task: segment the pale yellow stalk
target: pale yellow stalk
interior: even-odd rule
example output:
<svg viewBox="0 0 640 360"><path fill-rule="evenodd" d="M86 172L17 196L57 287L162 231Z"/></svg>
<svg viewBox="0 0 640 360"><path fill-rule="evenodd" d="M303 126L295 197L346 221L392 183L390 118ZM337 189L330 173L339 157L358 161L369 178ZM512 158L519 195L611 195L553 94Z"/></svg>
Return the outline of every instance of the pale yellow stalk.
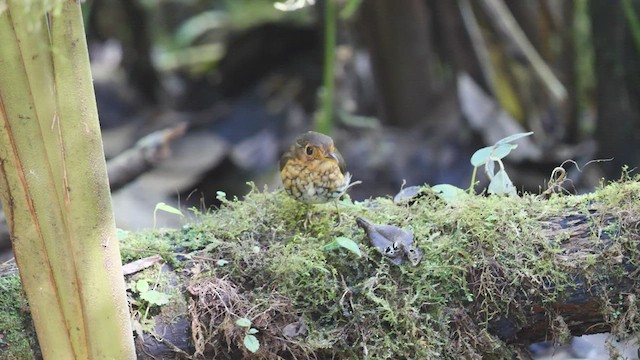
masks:
<svg viewBox="0 0 640 360"><path fill-rule="evenodd" d="M44 357L48 359L131 359L135 357L112 209L84 31L79 2L65 1L50 6L43 2L18 0L7 1L5 11L1 10L4 3L0 0L0 189L3 204L12 235L14 251ZM49 23L44 10L49 9Z"/></svg>

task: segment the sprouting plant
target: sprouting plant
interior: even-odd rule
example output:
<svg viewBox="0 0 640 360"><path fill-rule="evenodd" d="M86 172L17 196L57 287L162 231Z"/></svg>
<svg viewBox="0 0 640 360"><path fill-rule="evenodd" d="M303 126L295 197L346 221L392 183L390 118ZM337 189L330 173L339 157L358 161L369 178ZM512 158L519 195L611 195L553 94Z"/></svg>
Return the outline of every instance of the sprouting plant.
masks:
<svg viewBox="0 0 640 360"><path fill-rule="evenodd" d="M489 194L506 195L516 195L516 189L506 172L502 160L506 156L518 146L511 143L523 137L529 136L534 133L532 132L514 134L498 141L493 145L482 148L476 151L472 156L470 161L474 168L468 193L472 194L476 181L476 175L478 167L484 165L485 171L490 180L490 182L487 190ZM468 195L463 190L452 185L448 184L440 184L432 187L432 190L436 192L440 197L448 203L455 203L459 198ZM498 163L499 171L495 172L495 164Z"/></svg>
<svg viewBox="0 0 640 360"><path fill-rule="evenodd" d="M254 334L258 333L258 330L250 326L252 325L251 320L244 318L238 318L235 323L239 326L246 329L246 333L243 340L244 345L246 349L253 353L257 352L260 345L258 340Z"/></svg>
<svg viewBox="0 0 640 360"><path fill-rule="evenodd" d="M154 223L153 227L155 230L156 226L156 215L158 210L177 215L184 217L184 214L178 209L163 202L160 202L155 205L153 216L154 216Z"/></svg>
<svg viewBox="0 0 640 360"><path fill-rule="evenodd" d="M474 185L477 168L484 165L485 171L490 180L488 191L489 194L505 195L517 195L515 187L504 169L504 165L501 160L518 146L511 143L523 137L530 136L534 132L529 132L525 133L520 133L509 136L497 141L494 145L485 147L478 150L473 154L470 161L474 168L471 183L471 190ZM495 168L496 162L500 168L496 173Z"/></svg>
<svg viewBox="0 0 640 360"><path fill-rule="evenodd" d="M154 281L147 278L142 278L129 284L131 291L139 295L137 298L131 302L133 307L136 309L135 313L139 314L133 325L134 329L138 334L140 336L142 336L144 331L148 332L152 332L155 325L154 321L148 317L150 309L155 306L160 306L165 305L169 302L170 296L169 294L158 291L157 289L159 282L160 271L158 271L158 278Z"/></svg>

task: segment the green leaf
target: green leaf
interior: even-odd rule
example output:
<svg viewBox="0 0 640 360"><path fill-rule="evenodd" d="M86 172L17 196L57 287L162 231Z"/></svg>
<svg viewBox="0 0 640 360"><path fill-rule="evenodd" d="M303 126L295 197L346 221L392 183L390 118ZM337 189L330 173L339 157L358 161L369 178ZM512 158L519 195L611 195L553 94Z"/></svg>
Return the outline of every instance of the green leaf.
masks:
<svg viewBox="0 0 640 360"><path fill-rule="evenodd" d="M494 145L485 147L478 150L472 155L471 164L476 167L480 166L491 160L496 160L501 159L508 155L511 151L518 146L510 143L526 136L530 136L534 132L529 132L527 133L519 133L508 136L496 142Z"/></svg>
<svg viewBox="0 0 640 360"><path fill-rule="evenodd" d="M259 332L258 330L254 328L250 328L249 330L249 334L255 334Z"/></svg>
<svg viewBox="0 0 640 360"><path fill-rule="evenodd" d="M221 242L216 240L212 240L209 244L207 244L203 250L205 252L211 252L221 244Z"/></svg>
<svg viewBox="0 0 640 360"><path fill-rule="evenodd" d="M118 228L116 230L116 235L118 240L121 241L122 241L128 237L130 233L129 231Z"/></svg>
<svg viewBox="0 0 640 360"><path fill-rule="evenodd" d="M140 293L145 292L149 290L149 284L147 280L145 279L141 279L137 281L135 287L136 291Z"/></svg>
<svg viewBox="0 0 640 360"><path fill-rule="evenodd" d="M220 201L221 203L225 203L228 202L227 197L226 199L227 195L224 191L217 191L216 194L216 199Z"/></svg>
<svg viewBox="0 0 640 360"><path fill-rule="evenodd" d="M215 263L219 266L223 266L226 265L229 261L224 259L220 259Z"/></svg>
<svg viewBox="0 0 640 360"><path fill-rule="evenodd" d="M533 134L533 132L529 132L525 133L519 133L508 136L498 141L497 141L495 145L505 144L506 143L510 143L519 139L525 137L529 136Z"/></svg>
<svg viewBox="0 0 640 360"><path fill-rule="evenodd" d="M468 194L464 190L449 184L440 184L432 187L431 189L442 199L449 204L454 204L460 201L462 197L466 196Z"/></svg>
<svg viewBox="0 0 640 360"><path fill-rule="evenodd" d="M494 161L500 160L501 159L507 156L513 149L517 148L517 145L513 144L504 143L495 145L493 150L490 154L490 159Z"/></svg>
<svg viewBox="0 0 640 360"><path fill-rule="evenodd" d="M170 213L182 216L184 216L180 210L173 207L163 202L159 202L156 206L153 213L154 218L154 222L153 227L155 230L156 226L156 215L158 210L164 211Z"/></svg>
<svg viewBox="0 0 640 360"><path fill-rule="evenodd" d="M184 216L182 212L178 209L167 204L163 202L159 202L156 206L154 212L154 213L159 210L169 213L175 214L180 216Z"/></svg>
<svg viewBox="0 0 640 360"><path fill-rule="evenodd" d="M505 171L502 169L498 171L492 179L488 187L488 193L492 194L501 195L508 195L512 196L517 194L515 187Z"/></svg>
<svg viewBox="0 0 640 360"><path fill-rule="evenodd" d="M486 163L490 160L490 156L493 149L493 146L490 146L479 149L472 155L471 161L471 164L476 167L478 167Z"/></svg>
<svg viewBox="0 0 640 360"><path fill-rule="evenodd" d="M253 335L249 334L244 336L244 345L250 352L254 353L258 351L260 345L258 339Z"/></svg>
<svg viewBox="0 0 640 360"><path fill-rule="evenodd" d="M160 292L156 290L148 290L150 291L142 292L140 293L140 297L144 300L153 305L157 305L159 306L167 304L169 301L170 297L168 294Z"/></svg>
<svg viewBox="0 0 640 360"><path fill-rule="evenodd" d="M238 318L235 323L239 326L241 327L245 327L247 328L251 327L251 320L250 320L246 318Z"/></svg>
<svg viewBox="0 0 640 360"><path fill-rule="evenodd" d="M344 237L338 237L328 244L324 246L324 250L329 251L334 250L339 248L343 248L355 254L356 256L361 257L361 252L357 244L352 240L348 238Z"/></svg>

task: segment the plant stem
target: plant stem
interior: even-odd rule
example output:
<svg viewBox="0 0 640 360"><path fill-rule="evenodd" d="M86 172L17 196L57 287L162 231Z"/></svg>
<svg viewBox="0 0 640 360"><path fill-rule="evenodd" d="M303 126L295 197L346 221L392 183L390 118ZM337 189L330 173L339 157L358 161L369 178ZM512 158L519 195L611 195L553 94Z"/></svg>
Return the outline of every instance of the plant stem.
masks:
<svg viewBox="0 0 640 360"><path fill-rule="evenodd" d="M316 127L317 131L327 134L331 133L333 125L334 99L334 77L335 59L336 37L336 13L335 0L325 0L325 18L324 61L323 87L322 92L322 111L317 120Z"/></svg>

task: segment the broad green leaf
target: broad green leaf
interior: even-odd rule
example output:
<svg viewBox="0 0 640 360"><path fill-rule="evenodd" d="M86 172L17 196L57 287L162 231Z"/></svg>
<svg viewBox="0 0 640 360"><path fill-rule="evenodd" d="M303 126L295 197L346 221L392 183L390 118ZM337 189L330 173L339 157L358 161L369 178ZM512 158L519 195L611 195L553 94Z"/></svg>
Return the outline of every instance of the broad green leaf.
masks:
<svg viewBox="0 0 640 360"><path fill-rule="evenodd" d="M144 300L148 302L153 305L159 305L159 306L167 304L169 301L170 296L168 294L160 292L156 290L148 290L150 291L142 292L140 293L140 297Z"/></svg>
<svg viewBox="0 0 640 360"><path fill-rule="evenodd" d="M503 144L495 145L493 150L490 154L490 159L494 161L499 160L507 156L513 149L517 148L517 145L513 144L505 143L501 143Z"/></svg>
<svg viewBox="0 0 640 360"><path fill-rule="evenodd" d="M255 334L259 332L258 330L254 328L250 328L249 330L249 334Z"/></svg>
<svg viewBox="0 0 640 360"><path fill-rule="evenodd" d="M491 160L496 160L501 159L508 155L511 151L518 146L510 143L526 136L530 136L534 132L529 132L527 133L522 133L514 134L497 141L494 145L485 147L478 150L472 155L471 164L476 167L480 166Z"/></svg>
<svg viewBox="0 0 640 360"><path fill-rule="evenodd" d="M147 280L145 279L141 279L139 280L138 280L135 287L137 291L138 292L140 293L145 292L149 290L149 284Z"/></svg>
<svg viewBox="0 0 640 360"><path fill-rule="evenodd" d="M478 167L484 164L489 161L491 153L493 149L493 146L490 146L479 149L472 155L471 161L471 164L476 167Z"/></svg>
<svg viewBox="0 0 640 360"><path fill-rule="evenodd" d="M156 206L154 212L160 210L170 213L182 216L184 216L182 212L178 209L167 204L163 202L159 202Z"/></svg>
<svg viewBox="0 0 640 360"><path fill-rule="evenodd" d="M529 132L525 133L519 133L508 136L496 142L496 145L512 142L521 138L529 136L533 134L533 132Z"/></svg>
<svg viewBox="0 0 640 360"><path fill-rule="evenodd" d="M467 195L465 191L459 188L449 184L440 184L432 187L431 188L439 197L449 204L454 204L460 201L461 198Z"/></svg>
<svg viewBox="0 0 640 360"><path fill-rule="evenodd" d="M253 335L249 334L244 336L244 344L247 349L248 350L253 353L257 352L259 348L259 344L260 346L258 339Z"/></svg>
<svg viewBox="0 0 640 360"><path fill-rule="evenodd" d="M247 328L251 327L251 320L250 320L246 318L238 318L235 323L239 326L241 327L245 327Z"/></svg>
<svg viewBox="0 0 640 360"><path fill-rule="evenodd" d="M361 257L361 252L357 244L352 240L348 238L344 237L338 237L333 241L325 246L323 250L331 251L329 250L334 250L339 248L343 248L355 254L356 256Z"/></svg>

